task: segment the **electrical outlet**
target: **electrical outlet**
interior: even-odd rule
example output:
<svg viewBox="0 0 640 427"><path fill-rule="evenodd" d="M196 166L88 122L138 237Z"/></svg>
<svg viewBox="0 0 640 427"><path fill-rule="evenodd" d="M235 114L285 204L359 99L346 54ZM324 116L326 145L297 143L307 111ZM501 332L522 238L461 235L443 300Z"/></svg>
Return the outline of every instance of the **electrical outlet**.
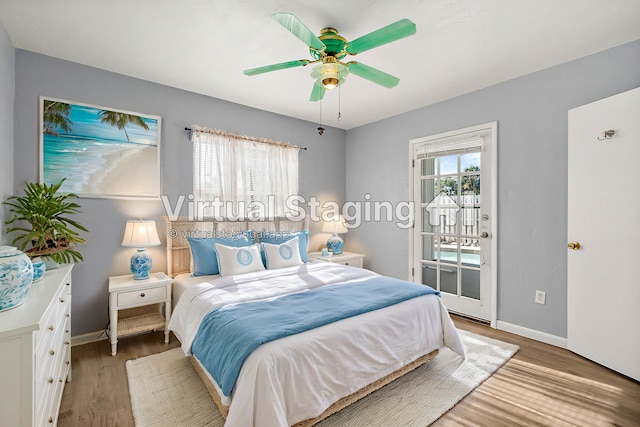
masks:
<svg viewBox="0 0 640 427"><path fill-rule="evenodd" d="M538 290L536 290L535 299L535 303L544 305L546 302L546 292Z"/></svg>

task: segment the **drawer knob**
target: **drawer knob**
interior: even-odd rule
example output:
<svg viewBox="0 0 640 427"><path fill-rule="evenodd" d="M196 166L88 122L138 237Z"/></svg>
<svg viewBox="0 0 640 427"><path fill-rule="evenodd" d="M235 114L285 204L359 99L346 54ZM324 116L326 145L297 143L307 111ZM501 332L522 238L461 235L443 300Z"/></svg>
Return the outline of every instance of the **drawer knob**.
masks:
<svg viewBox="0 0 640 427"><path fill-rule="evenodd" d="M71 343L68 341L64 341L65 346L66 345L69 345Z"/></svg>
<svg viewBox="0 0 640 427"><path fill-rule="evenodd" d="M65 313L65 317L67 317L67 318L71 316L67 313L66 315Z"/></svg>
<svg viewBox="0 0 640 427"><path fill-rule="evenodd" d="M48 423L53 423L53 418L50 416L48 419Z"/></svg>
<svg viewBox="0 0 640 427"><path fill-rule="evenodd" d="M51 325L47 328L51 331L55 330L54 329L54 326L52 325Z"/></svg>
<svg viewBox="0 0 640 427"><path fill-rule="evenodd" d="M70 286L70 285L69 281L67 284L66 282L66 286Z"/></svg>
<svg viewBox="0 0 640 427"><path fill-rule="evenodd" d="M145 293L144 292L140 294L141 297L145 297Z"/></svg>
<svg viewBox="0 0 640 427"><path fill-rule="evenodd" d="M60 300L60 303L64 303L65 300L62 298L58 299Z"/></svg>
<svg viewBox="0 0 640 427"><path fill-rule="evenodd" d="M47 381L49 382L47 383L51 383L49 384L53 383L53 378L51 377L49 377Z"/></svg>
<svg viewBox="0 0 640 427"><path fill-rule="evenodd" d="M49 353L52 357L55 353L55 351L51 349L50 348Z"/></svg>

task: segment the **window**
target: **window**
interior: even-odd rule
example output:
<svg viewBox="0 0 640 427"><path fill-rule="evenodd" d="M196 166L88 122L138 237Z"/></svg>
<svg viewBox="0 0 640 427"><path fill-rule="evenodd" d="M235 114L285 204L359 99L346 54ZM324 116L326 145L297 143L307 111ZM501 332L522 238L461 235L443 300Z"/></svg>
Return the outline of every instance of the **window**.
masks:
<svg viewBox="0 0 640 427"><path fill-rule="evenodd" d="M422 213L423 230L430 244L422 249L430 261L452 262L456 264L460 258L465 265L480 266L479 232L480 204L480 165L482 144L483 140L481 136L469 136L464 134L458 138L438 140L415 146L416 157L420 168L421 203L427 203Z"/></svg>
<svg viewBox="0 0 640 427"><path fill-rule="evenodd" d="M193 143L194 173L194 201L198 209L198 215L229 220L269 220L286 217L289 213L286 202L289 197L298 194L298 147L263 139L245 137L208 129L194 129L190 135Z"/></svg>

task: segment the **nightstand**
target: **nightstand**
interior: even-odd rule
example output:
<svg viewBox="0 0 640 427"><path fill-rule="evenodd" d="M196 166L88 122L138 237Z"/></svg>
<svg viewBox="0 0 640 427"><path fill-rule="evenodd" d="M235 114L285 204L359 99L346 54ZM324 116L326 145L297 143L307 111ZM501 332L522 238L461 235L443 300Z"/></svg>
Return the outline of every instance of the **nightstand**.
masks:
<svg viewBox="0 0 640 427"><path fill-rule="evenodd" d="M163 273L151 273L148 279L135 280L132 275L116 276L109 278L109 318L110 322L109 331L112 352L112 356L116 356L118 337L156 330L164 328L165 334L165 343L169 342L170 333L168 326L171 314L171 291L173 279ZM160 304L164 304L165 316L162 315ZM120 316L118 315L120 310L127 310Z"/></svg>
<svg viewBox="0 0 640 427"><path fill-rule="evenodd" d="M363 262L365 255L363 254L349 252L343 251L343 253L339 255L333 255L329 257L325 257L321 255L321 252L311 252L308 254L309 258L314 260L331 262L339 264L352 266L355 267L363 268Z"/></svg>

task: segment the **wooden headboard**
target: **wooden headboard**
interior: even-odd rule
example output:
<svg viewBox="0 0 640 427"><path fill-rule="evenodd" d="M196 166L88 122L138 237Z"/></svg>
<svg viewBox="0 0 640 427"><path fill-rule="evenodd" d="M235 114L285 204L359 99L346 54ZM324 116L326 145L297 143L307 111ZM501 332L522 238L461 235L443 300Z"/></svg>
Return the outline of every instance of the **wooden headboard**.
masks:
<svg viewBox="0 0 640 427"><path fill-rule="evenodd" d="M272 233L282 233L300 231L305 229L305 220L294 221L287 219L277 219L273 221L217 221L205 218L197 221L190 221L185 216L173 221L165 216L167 243L167 269L170 276L174 278L177 274L191 272L191 251L187 239L189 237L209 238L222 237L228 237L234 233L248 230L252 230L257 234L265 232Z"/></svg>

